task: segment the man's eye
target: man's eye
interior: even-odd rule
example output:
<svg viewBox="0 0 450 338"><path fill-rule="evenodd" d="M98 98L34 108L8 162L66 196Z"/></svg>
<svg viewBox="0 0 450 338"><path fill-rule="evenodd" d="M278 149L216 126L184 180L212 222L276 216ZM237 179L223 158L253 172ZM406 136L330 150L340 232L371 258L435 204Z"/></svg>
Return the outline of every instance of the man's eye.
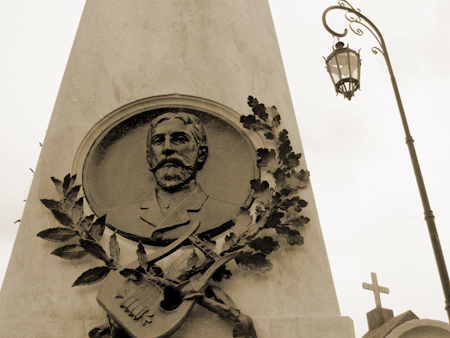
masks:
<svg viewBox="0 0 450 338"><path fill-rule="evenodd" d="M161 144L165 141L164 140L163 138L155 138L152 140L152 144L156 145Z"/></svg>
<svg viewBox="0 0 450 338"><path fill-rule="evenodd" d="M185 143L189 140L186 137L182 136L178 136L176 137L172 140L176 143Z"/></svg>

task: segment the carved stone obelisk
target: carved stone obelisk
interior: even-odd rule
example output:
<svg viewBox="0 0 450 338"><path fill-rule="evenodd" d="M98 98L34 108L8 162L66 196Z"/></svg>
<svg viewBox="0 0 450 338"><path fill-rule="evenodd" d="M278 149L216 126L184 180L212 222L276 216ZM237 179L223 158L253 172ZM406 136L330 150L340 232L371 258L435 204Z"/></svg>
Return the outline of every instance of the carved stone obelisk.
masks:
<svg viewBox="0 0 450 338"><path fill-rule="evenodd" d="M275 105L281 116L281 129L287 129L295 153L303 153L287 82L268 3L264 0L87 0L80 24L55 105L0 296L0 331L4 337L36 338L74 338L87 337L91 329L104 323L107 315L97 302L98 284L71 287L75 279L85 271L104 264L110 269L115 266L91 246L91 254L76 260L63 260L55 254L48 255L59 246L35 236L46 229L61 227L58 221L71 225L49 201L46 206L40 200L58 199L55 185L69 173L77 175L74 185L82 185L85 204L70 205L78 212L95 213L99 219L104 213L111 226L105 230L105 237L114 236L120 245L123 264L137 260L136 249L139 241L145 244L146 253L156 252L181 235L192 214L198 215L203 239L212 237L219 244L232 224L230 217L236 205L249 207L256 198L249 186L250 179L258 183L262 171L255 164L258 159L256 149L269 147L270 140L242 127L240 117L249 114L248 97L252 96L270 106ZM311 187L301 190L301 198L309 202L303 213L311 220L300 229L305 244L290 246L280 240L281 248L269 255L274 268L256 275L231 263L227 265L234 275L219 286L233 299L237 308L252 318L258 337L354 338L352 319L341 317ZM173 194L165 194L160 182L149 174L154 158L169 150L156 150L165 141L174 153L177 147L195 139L191 147L204 147L193 129L186 131L177 119L169 123L155 117L181 110L197 117L203 126L207 137L208 159L196 158L205 165L198 172L189 191L189 198L175 201ZM181 326L174 328L172 337L233 337L233 327L220 316L196 304ZM73 236L84 236L83 248L95 240L94 231L84 223L75 226L76 230L54 230L58 241ZM66 255L81 255L76 244L73 251L64 251ZM179 163L165 163L168 173ZM119 255L114 244L110 255ZM155 205L161 208L156 215L152 211ZM107 240L99 243L109 250ZM100 274L107 270L104 266L96 271ZM306 168L302 156L300 166ZM166 193L175 191L168 186ZM68 197L65 206L72 202Z"/></svg>

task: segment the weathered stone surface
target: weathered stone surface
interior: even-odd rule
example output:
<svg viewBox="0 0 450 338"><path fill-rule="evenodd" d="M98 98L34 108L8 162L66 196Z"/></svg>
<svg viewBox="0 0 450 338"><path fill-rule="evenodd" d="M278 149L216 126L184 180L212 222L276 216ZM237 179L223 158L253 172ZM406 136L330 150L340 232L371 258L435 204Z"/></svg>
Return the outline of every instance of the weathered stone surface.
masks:
<svg viewBox="0 0 450 338"><path fill-rule="evenodd" d="M365 334L362 338L384 338L388 336L388 334L396 328L404 323L418 318L411 310L406 312L388 320L385 324L378 328Z"/></svg>
<svg viewBox="0 0 450 338"><path fill-rule="evenodd" d="M103 322L98 320L31 320L23 321L11 320L5 321L0 319L0 337L35 338L49 338L74 337L84 338L88 336L90 329L99 325L103 324Z"/></svg>
<svg viewBox="0 0 450 338"><path fill-rule="evenodd" d="M414 319L403 324L399 326L390 333L386 338L449 338L450 336L450 324L440 321L433 320L427 319Z"/></svg>
<svg viewBox="0 0 450 338"><path fill-rule="evenodd" d="M370 331L374 330L380 327L389 320L394 317L393 311L389 309L379 308L375 308L366 314L368 322L368 326Z"/></svg>
<svg viewBox="0 0 450 338"><path fill-rule="evenodd" d="M351 319L347 317L313 317L279 318L274 317L270 318L254 318L255 327L258 332L258 338L298 337L315 338L354 338L353 329L353 323ZM48 321L12 321L0 321L0 337L41 338L59 338L64 337L82 338L87 337L90 330L94 327L105 323L102 321L82 320ZM203 338L203 337L228 338L232 338L232 330L230 325L213 314L212 320L209 313L207 316L190 318L185 322L180 330L174 334L171 338Z"/></svg>

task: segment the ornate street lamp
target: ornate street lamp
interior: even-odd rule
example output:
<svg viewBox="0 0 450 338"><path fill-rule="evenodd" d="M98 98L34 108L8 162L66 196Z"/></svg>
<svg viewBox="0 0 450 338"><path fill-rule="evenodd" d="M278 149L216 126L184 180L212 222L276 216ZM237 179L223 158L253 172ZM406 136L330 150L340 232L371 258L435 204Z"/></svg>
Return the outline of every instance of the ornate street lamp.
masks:
<svg viewBox="0 0 450 338"><path fill-rule="evenodd" d="M399 92L383 37L378 29L368 18L361 14L360 9L356 9L349 4L347 0L338 0L338 6L331 6L324 11L322 19L325 29L335 37L340 38L346 36L348 31L345 28L343 33L337 33L328 26L326 22L326 17L327 13L333 10L340 10L345 12L345 17L349 22L349 27L355 34L359 36L363 35L363 31L359 28L354 27L357 25L366 28L376 39L380 47L373 47L371 51L375 54L381 53L386 61L397 103L406 138L406 142L410 155L424 211L425 219L429 233L440 277L441 282L445 297L445 308L450 321L450 282L434 219L435 218L431 209L414 145L414 141L410 133ZM337 92L340 92L337 87L339 80L336 82L329 68L329 59L335 56L338 49L336 49L326 61L330 73ZM353 96L353 92L348 91L346 92L342 91L345 97L349 99ZM342 65L342 69L346 67ZM348 69L352 69L350 65ZM359 89L359 81L357 84ZM347 78L350 83L350 78Z"/></svg>
<svg viewBox="0 0 450 338"><path fill-rule="evenodd" d="M338 42L333 51L326 60L326 65L337 94L341 93L346 98L349 100L354 96L354 92L360 88L360 54L347 47L344 47L344 42Z"/></svg>

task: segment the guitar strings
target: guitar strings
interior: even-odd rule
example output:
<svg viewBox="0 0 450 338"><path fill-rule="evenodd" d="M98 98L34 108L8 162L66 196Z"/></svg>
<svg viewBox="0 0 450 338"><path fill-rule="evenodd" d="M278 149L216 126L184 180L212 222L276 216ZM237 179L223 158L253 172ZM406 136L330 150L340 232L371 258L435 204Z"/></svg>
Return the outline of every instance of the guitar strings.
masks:
<svg viewBox="0 0 450 338"><path fill-rule="evenodd" d="M167 270L165 278L173 280L175 280L179 277L181 277L182 273L188 272L184 269L179 269L180 265L185 263L189 258L188 259L174 266L173 264L170 265ZM191 266L187 266L185 267L190 268L199 267L207 263L210 258L209 255L205 254L202 250L198 249L202 254L203 257L199 257L199 260L196 262ZM195 254L196 252L195 248L191 248ZM185 254L186 253L187 253L191 250L186 250Z"/></svg>
<svg viewBox="0 0 450 338"><path fill-rule="evenodd" d="M168 267L169 272L164 276L167 279L177 279L175 278L180 276L180 271L176 269L182 264L183 264L188 260L181 260L182 257L187 255L191 253L191 250L188 249L174 261L175 262ZM156 301L156 299L161 295L157 294L153 294L152 296L148 296L142 301L148 306L149 306ZM205 255L203 255L203 260L201 257L199 260L196 264L200 263L200 266L204 264L208 261L208 257ZM176 262L177 262L177 264L173 264Z"/></svg>
<svg viewBox="0 0 450 338"><path fill-rule="evenodd" d="M140 285L134 293L133 296L130 296L127 301L122 304L122 307L124 307L126 312L136 320L141 318L150 308L150 307L156 298L152 302L148 302L153 298L153 294L158 294L158 292L163 293L162 289L158 285L158 284L152 281L146 281L155 284L150 288L146 285ZM154 290L158 290L155 293Z"/></svg>
<svg viewBox="0 0 450 338"><path fill-rule="evenodd" d="M156 281L146 280L149 284L143 285L136 290L127 300L123 302L123 306L132 313L136 308L139 304L147 308L157 300L163 292L161 288ZM182 259L191 250L186 250L169 265L168 270L172 269L172 273L170 273L165 277L162 271L155 276L170 279L176 276L177 272L176 268L187 261L186 259L182 260ZM149 285L150 283L153 285Z"/></svg>
<svg viewBox="0 0 450 338"><path fill-rule="evenodd" d="M167 278L170 279L175 280L180 277L190 269L194 267L200 263L204 264L201 260L201 257L199 257L199 260L193 264L187 264L186 263L187 263L192 256L192 252L193 253L198 257L198 256L194 248L193 248L191 254L190 252L190 257L188 257L185 261L181 262L176 265L171 265L168 270L167 273ZM180 266L186 264L186 266L180 270Z"/></svg>
<svg viewBox="0 0 450 338"><path fill-rule="evenodd" d="M178 262L182 257L191 252L191 249L186 249L183 254L178 257L174 262L167 267L166 272L166 278L173 278L174 274L178 274L180 265L183 264L189 260L189 258L180 262ZM198 248L198 244L206 250L210 249L204 245L203 246L203 242L194 234L192 234L189 239L191 240L192 244L192 252L196 254L198 256L196 253L195 248L197 247L201 253L206 257L206 253L200 248Z"/></svg>
<svg viewBox="0 0 450 338"><path fill-rule="evenodd" d="M190 251L189 249L187 250L186 250L178 257L166 268L165 277L165 278L169 278L173 277L174 273L177 273L177 269L183 264L188 261L189 258L185 259L181 261L181 258L185 257Z"/></svg>
<svg viewBox="0 0 450 338"><path fill-rule="evenodd" d="M163 289L166 285L161 285L156 281L146 280L147 283L137 288L138 289L124 301L121 306L125 308L135 319L139 319L163 293ZM205 245L196 235L193 235L194 240L191 240L193 244L192 251L190 249L186 250L173 261L166 269L165 275L162 271L155 276L171 280L175 280L176 278L181 276L179 268L182 264L186 263L189 259L181 259L189 253L192 255L193 251L197 256L195 249L196 248L202 253L203 261L201 257L191 268L198 266L199 267L207 263L212 258L210 254L206 253L211 249ZM133 313L139 306L141 307L137 313ZM181 269L182 273L187 270Z"/></svg>

